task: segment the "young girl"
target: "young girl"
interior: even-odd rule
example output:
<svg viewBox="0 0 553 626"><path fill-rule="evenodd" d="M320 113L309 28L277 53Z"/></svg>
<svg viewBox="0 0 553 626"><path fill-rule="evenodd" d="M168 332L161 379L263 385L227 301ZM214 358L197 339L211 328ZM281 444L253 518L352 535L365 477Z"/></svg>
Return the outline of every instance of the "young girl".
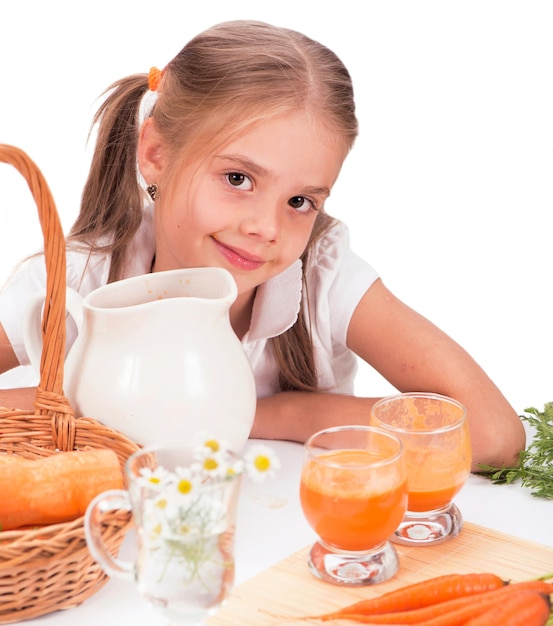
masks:
<svg viewBox="0 0 553 626"><path fill-rule="evenodd" d="M474 464L512 464L525 444L524 430L516 413L490 379L459 345L397 298L385 286L372 268L349 249L347 228L325 212L325 204L358 131L350 73L331 50L297 32L256 22L238 21L218 25L192 39L164 70L130 76L112 85L95 118L98 134L89 176L84 189L80 213L68 237L68 285L85 294L105 283L136 275L183 267L220 266L232 272L240 293L230 312L231 322L253 366L259 400L251 437L301 440L327 425L366 422L374 399L352 396L357 355L370 364L400 391L430 391L452 396L467 406L474 451ZM29 362L22 344L20 320L31 292L45 287L43 257L35 257L17 272L0 295L0 372ZM0 406L32 407L33 389L0 391ZM69 345L75 334L68 329Z"/></svg>

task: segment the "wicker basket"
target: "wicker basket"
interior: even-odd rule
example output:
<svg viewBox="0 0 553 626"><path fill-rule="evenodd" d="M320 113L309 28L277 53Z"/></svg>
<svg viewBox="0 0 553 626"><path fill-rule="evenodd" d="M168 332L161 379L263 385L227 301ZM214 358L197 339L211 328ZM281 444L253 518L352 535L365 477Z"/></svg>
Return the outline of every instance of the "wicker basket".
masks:
<svg viewBox="0 0 553 626"><path fill-rule="evenodd" d="M0 144L0 161L13 165L26 179L37 205L43 233L47 276L46 301L42 322L43 348L40 370L40 382L36 392L34 413L18 409L0 409L0 453L16 454L31 459L66 451L102 448L111 448L116 452L122 465L139 446L119 433L87 417L75 418L73 411L63 393L63 368L65 352L65 299L66 275L65 240L54 202L48 187L39 169L24 152L12 146ZM12 623L77 606L101 588L108 579L87 550L82 517L74 521L27 530L0 532L0 624ZM106 516L104 527L104 542L116 554L131 523L130 513L121 511Z"/></svg>

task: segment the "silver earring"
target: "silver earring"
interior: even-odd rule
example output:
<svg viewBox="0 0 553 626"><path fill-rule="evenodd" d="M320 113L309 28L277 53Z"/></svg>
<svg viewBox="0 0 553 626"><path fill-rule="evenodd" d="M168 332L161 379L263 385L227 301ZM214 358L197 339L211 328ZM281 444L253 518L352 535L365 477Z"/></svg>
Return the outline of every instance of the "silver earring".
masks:
<svg viewBox="0 0 553 626"><path fill-rule="evenodd" d="M158 188L157 184L153 183L147 186L146 190L153 202L154 200L155 202L158 192Z"/></svg>

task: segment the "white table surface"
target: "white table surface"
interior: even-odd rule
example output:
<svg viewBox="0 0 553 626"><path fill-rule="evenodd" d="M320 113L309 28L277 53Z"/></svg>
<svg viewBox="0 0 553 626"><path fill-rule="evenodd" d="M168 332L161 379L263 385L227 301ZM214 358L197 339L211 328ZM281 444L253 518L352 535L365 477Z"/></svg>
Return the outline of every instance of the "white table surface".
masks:
<svg viewBox="0 0 553 626"><path fill-rule="evenodd" d="M259 484L247 479L243 481L237 523L236 550L236 586L309 544L314 538L314 534L303 518L299 503L298 489L303 450L301 445L288 442L272 441L271 445L280 459L282 467L274 479ZM455 500L465 520L505 533L553 547L551 528L553 513L553 501L536 498L519 485L496 485L482 477L471 475L467 483ZM24 622L25 626L96 626L128 623L134 626L166 626L166 621L147 606L132 584L111 579L101 590L78 607ZM129 536L123 546L121 556L128 559L132 553L132 542Z"/></svg>

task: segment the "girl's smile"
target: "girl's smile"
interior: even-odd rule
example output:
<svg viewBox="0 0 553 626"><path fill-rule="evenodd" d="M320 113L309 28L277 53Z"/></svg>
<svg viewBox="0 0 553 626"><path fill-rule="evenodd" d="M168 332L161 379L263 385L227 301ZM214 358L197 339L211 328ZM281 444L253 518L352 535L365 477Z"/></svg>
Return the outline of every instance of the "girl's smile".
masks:
<svg viewBox="0 0 553 626"><path fill-rule="evenodd" d="M250 254L244 251L226 246L217 240L216 236L212 236L216 246L218 246L222 254L230 264L240 270L249 271L255 270L261 267L264 263L263 259Z"/></svg>

